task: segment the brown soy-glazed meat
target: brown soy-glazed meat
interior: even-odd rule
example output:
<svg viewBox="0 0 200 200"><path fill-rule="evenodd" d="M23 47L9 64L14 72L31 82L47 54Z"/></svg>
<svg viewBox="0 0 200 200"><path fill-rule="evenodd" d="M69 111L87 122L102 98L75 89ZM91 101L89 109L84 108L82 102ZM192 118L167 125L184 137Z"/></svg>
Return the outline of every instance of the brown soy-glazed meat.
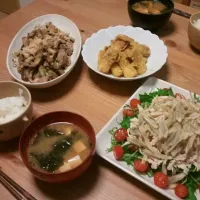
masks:
<svg viewBox="0 0 200 200"><path fill-rule="evenodd" d="M70 37L69 34L63 32L50 22L43 26L37 27L31 32L27 34L27 36L22 38L22 42L23 44L21 48L18 52L15 52L15 57L14 61L18 71L21 75L21 76L24 81L36 83L45 82L52 80L64 73L66 68L71 64L71 57L73 53L73 46L75 41L74 38Z"/></svg>

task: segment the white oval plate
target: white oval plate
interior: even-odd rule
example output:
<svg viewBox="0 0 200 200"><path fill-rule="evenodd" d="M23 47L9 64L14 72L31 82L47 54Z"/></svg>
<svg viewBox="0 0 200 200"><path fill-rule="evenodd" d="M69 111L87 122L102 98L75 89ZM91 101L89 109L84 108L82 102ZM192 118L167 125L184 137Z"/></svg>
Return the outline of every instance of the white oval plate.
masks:
<svg viewBox="0 0 200 200"><path fill-rule="evenodd" d="M83 46L82 55L85 62L89 67L91 69L97 73L106 77L117 80L122 81L127 81L139 79L146 77L153 74L162 68L166 61L168 56L167 49L162 40L160 40L158 36L150 32L137 27L135 28L131 26L117 26L115 27L108 27L110 28L100 30L96 33L92 34L92 36L86 40L84 45ZM151 54L147 62L147 71L143 74L133 78L115 77L113 75L109 74L105 74L99 71L98 68L98 55L99 51L103 49L105 46L110 45L111 41L119 34L123 34L128 36L132 38L141 44L147 45L150 49L151 50Z"/></svg>
<svg viewBox="0 0 200 200"><path fill-rule="evenodd" d="M69 19L61 15L53 14L48 14L34 19L21 28L12 41L9 47L7 55L7 68L11 76L17 81L28 87L35 88L45 88L50 87L62 81L71 72L75 65L79 57L81 49L82 44L81 37L78 27ZM56 27L65 32L71 34L69 35L75 39L73 55L71 57L71 65L66 68L65 73L58 77L50 81L42 83L32 83L21 80L21 76L18 72L16 67L14 67L13 58L13 53L21 49L22 43L22 37L27 36L27 34L33 30L36 26L41 25L48 23L48 22L52 22Z"/></svg>

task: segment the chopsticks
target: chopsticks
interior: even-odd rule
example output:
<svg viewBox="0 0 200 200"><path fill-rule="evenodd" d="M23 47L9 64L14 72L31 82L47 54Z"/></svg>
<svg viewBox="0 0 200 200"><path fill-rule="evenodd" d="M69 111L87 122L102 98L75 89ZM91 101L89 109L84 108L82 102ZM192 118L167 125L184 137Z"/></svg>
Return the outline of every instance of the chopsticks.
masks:
<svg viewBox="0 0 200 200"><path fill-rule="evenodd" d="M173 13L181 16L189 19L191 16L192 15L188 13L175 8L174 7Z"/></svg>
<svg viewBox="0 0 200 200"><path fill-rule="evenodd" d="M0 181L9 192L18 200L38 200L35 198L30 194L14 181L10 178L0 169Z"/></svg>

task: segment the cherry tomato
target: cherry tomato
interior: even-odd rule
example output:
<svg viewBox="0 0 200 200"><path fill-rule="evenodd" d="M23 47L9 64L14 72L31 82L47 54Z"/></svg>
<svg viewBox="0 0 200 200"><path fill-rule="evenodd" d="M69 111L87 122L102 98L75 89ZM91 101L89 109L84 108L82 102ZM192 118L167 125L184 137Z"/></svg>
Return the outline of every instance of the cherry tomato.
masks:
<svg viewBox="0 0 200 200"><path fill-rule="evenodd" d="M179 97L181 99L186 99L185 96L179 93L176 93L175 96L175 98Z"/></svg>
<svg viewBox="0 0 200 200"><path fill-rule="evenodd" d="M138 148L134 145L131 145L128 147L131 152L135 152L137 149Z"/></svg>
<svg viewBox="0 0 200 200"><path fill-rule="evenodd" d="M123 114L124 118L126 116L132 117L134 115L134 111L130 109L125 109L123 110Z"/></svg>
<svg viewBox="0 0 200 200"><path fill-rule="evenodd" d="M128 134L126 129L122 128L121 128L117 130L116 130L114 134L114 138L119 142L121 142L127 139Z"/></svg>
<svg viewBox="0 0 200 200"><path fill-rule="evenodd" d="M137 171L141 173L143 173L147 172L147 171L149 167L149 163L145 161L143 161L139 159L138 159L134 161L134 166Z"/></svg>
<svg viewBox="0 0 200 200"><path fill-rule="evenodd" d="M198 186L199 192L200 190L200 183Z"/></svg>
<svg viewBox="0 0 200 200"><path fill-rule="evenodd" d="M163 188L167 188L169 184L168 176L162 172L156 172L154 176L154 184L159 187L165 189Z"/></svg>
<svg viewBox="0 0 200 200"><path fill-rule="evenodd" d="M138 103L140 106L141 102L137 99L132 99L130 102L130 107L133 108L137 108Z"/></svg>
<svg viewBox="0 0 200 200"><path fill-rule="evenodd" d="M114 146L113 149L113 153L116 160L121 160L124 154L124 151L122 147L120 146Z"/></svg>
<svg viewBox="0 0 200 200"><path fill-rule="evenodd" d="M164 88L161 90L169 90L169 88Z"/></svg>
<svg viewBox="0 0 200 200"><path fill-rule="evenodd" d="M177 196L180 198L186 198L188 196L189 192L186 186L182 184L177 184L177 185L174 190L175 190L176 197Z"/></svg>

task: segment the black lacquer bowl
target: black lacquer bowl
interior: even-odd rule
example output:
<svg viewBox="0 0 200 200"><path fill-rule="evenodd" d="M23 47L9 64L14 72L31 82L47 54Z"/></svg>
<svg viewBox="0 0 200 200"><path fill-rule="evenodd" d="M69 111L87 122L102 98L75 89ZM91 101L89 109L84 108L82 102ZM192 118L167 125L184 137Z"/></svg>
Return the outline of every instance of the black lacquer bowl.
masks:
<svg viewBox="0 0 200 200"><path fill-rule="evenodd" d="M166 12L159 14L144 14L132 9L132 5L137 2L142 1L140 0L128 0L128 10L129 16L132 22L133 26L140 27L144 29L151 30L158 30L158 29L163 27L169 20L169 18L170 18L174 8L174 4L173 1L169 0L159 0L168 7L168 10Z"/></svg>

